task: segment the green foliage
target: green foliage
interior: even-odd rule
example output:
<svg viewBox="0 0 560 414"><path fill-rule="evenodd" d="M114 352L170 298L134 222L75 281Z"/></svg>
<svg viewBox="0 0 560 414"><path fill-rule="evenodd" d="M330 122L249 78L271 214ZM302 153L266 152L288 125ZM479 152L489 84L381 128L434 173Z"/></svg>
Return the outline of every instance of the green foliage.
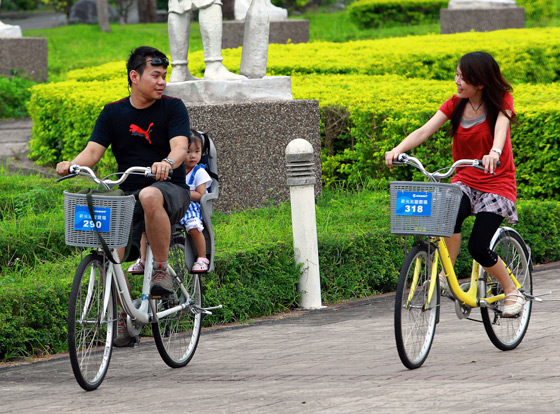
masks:
<svg viewBox="0 0 560 414"><path fill-rule="evenodd" d="M68 17L69 17L71 9L76 0L42 0L42 2L46 5L50 6L54 9L63 13Z"/></svg>
<svg viewBox="0 0 560 414"><path fill-rule="evenodd" d="M5 78L0 76L0 119L17 118L28 117L27 108L27 102L29 101L31 94L30 88L35 84L33 81L22 78L16 77Z"/></svg>
<svg viewBox="0 0 560 414"><path fill-rule="evenodd" d="M3 0L1 3L1 9L7 11L20 11L35 10L38 6L40 2L37 0Z"/></svg>
<svg viewBox="0 0 560 414"><path fill-rule="evenodd" d="M560 16L559 15L559 6L557 0L517 0L517 6L525 8L525 12L527 19L536 20L544 20Z"/></svg>
<svg viewBox="0 0 560 414"><path fill-rule="evenodd" d="M349 5L348 10L351 18L356 24L362 28L367 28L408 24L419 24L429 22L435 22L439 21L440 9L447 7L448 0L407 0L403 1L389 0L357 0Z"/></svg>
<svg viewBox="0 0 560 414"><path fill-rule="evenodd" d="M67 71L101 65L105 63L118 61L124 66L131 51L137 47L147 44L156 48L169 55L169 44L166 24L121 25L116 23L111 25L111 34L101 31L97 25L72 25L56 28L24 31L24 36L48 38L48 49L49 81L55 81L65 80ZM191 52L202 49L202 44L198 22L191 22L189 46Z"/></svg>

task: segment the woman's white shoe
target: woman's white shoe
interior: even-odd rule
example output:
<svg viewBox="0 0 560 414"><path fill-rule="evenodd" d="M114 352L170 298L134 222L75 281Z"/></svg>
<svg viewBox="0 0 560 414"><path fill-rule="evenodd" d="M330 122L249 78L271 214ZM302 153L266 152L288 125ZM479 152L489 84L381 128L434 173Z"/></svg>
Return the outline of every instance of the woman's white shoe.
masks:
<svg viewBox="0 0 560 414"><path fill-rule="evenodd" d="M509 318L513 317L517 315L522 311L523 307L526 302L524 295L520 291L515 291L517 292L506 295L506 301L511 301L514 299L508 299L508 297L517 297L514 303L504 306L502 313L502 318Z"/></svg>

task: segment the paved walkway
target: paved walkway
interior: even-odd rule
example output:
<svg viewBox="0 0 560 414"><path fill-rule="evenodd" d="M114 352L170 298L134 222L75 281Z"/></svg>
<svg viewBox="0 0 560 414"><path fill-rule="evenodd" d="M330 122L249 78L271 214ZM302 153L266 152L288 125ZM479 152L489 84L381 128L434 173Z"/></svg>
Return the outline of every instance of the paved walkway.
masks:
<svg viewBox="0 0 560 414"><path fill-rule="evenodd" d="M204 331L196 354L188 367L172 370L161 361L153 342L147 341L132 349L119 349L115 352L105 381L96 392L85 393L75 382L67 356L58 356L49 361L0 369L0 406L3 413L77 412L98 413L116 412L221 413L456 413L492 412L513 414L560 413L560 318L556 318L560 304L560 266L540 266L534 275L535 291L540 292L557 289L545 302L535 304L528 332L522 344L513 352L498 351L487 338L482 323L457 320L451 301L444 300L441 319L430 356L422 368L410 372L403 367L396 352L393 333L393 295L389 294L362 301L349 302L317 311L294 312L284 318L260 321L248 326Z"/></svg>
<svg viewBox="0 0 560 414"><path fill-rule="evenodd" d="M30 118L23 118L25 119L5 120L0 121L0 164L5 165L11 170L22 173L31 172L39 172L45 174L51 174L55 172L51 169L42 167L35 165L32 161L27 158L29 147L28 143L32 136L32 122Z"/></svg>

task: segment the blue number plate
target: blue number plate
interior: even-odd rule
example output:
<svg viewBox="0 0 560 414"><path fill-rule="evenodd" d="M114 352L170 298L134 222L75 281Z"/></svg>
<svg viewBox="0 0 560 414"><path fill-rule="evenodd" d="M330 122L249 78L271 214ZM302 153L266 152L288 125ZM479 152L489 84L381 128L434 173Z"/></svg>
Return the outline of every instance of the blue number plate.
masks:
<svg viewBox="0 0 560 414"><path fill-rule="evenodd" d="M94 207L95 223L92 219L89 210L87 206L75 206L74 229L76 230L93 231L96 226L99 232L110 232L110 228L111 208L107 207Z"/></svg>
<svg viewBox="0 0 560 414"><path fill-rule="evenodd" d="M432 193L430 192L397 191L396 208L396 215L407 216L431 216L432 208Z"/></svg>

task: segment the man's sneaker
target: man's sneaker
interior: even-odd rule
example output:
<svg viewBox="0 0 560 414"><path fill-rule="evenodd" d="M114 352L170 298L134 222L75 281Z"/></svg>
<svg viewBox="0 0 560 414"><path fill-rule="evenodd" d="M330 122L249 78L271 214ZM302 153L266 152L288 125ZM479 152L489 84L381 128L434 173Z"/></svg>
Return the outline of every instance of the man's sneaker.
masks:
<svg viewBox="0 0 560 414"><path fill-rule="evenodd" d="M117 320L117 335L113 343L115 347L124 347L133 346L134 344L133 338L130 335L127 328L127 316L125 312L119 312Z"/></svg>
<svg viewBox="0 0 560 414"><path fill-rule="evenodd" d="M173 281L172 277L168 272L167 266L166 268L155 269L153 270L150 291L152 296L164 296L168 295L173 294Z"/></svg>

